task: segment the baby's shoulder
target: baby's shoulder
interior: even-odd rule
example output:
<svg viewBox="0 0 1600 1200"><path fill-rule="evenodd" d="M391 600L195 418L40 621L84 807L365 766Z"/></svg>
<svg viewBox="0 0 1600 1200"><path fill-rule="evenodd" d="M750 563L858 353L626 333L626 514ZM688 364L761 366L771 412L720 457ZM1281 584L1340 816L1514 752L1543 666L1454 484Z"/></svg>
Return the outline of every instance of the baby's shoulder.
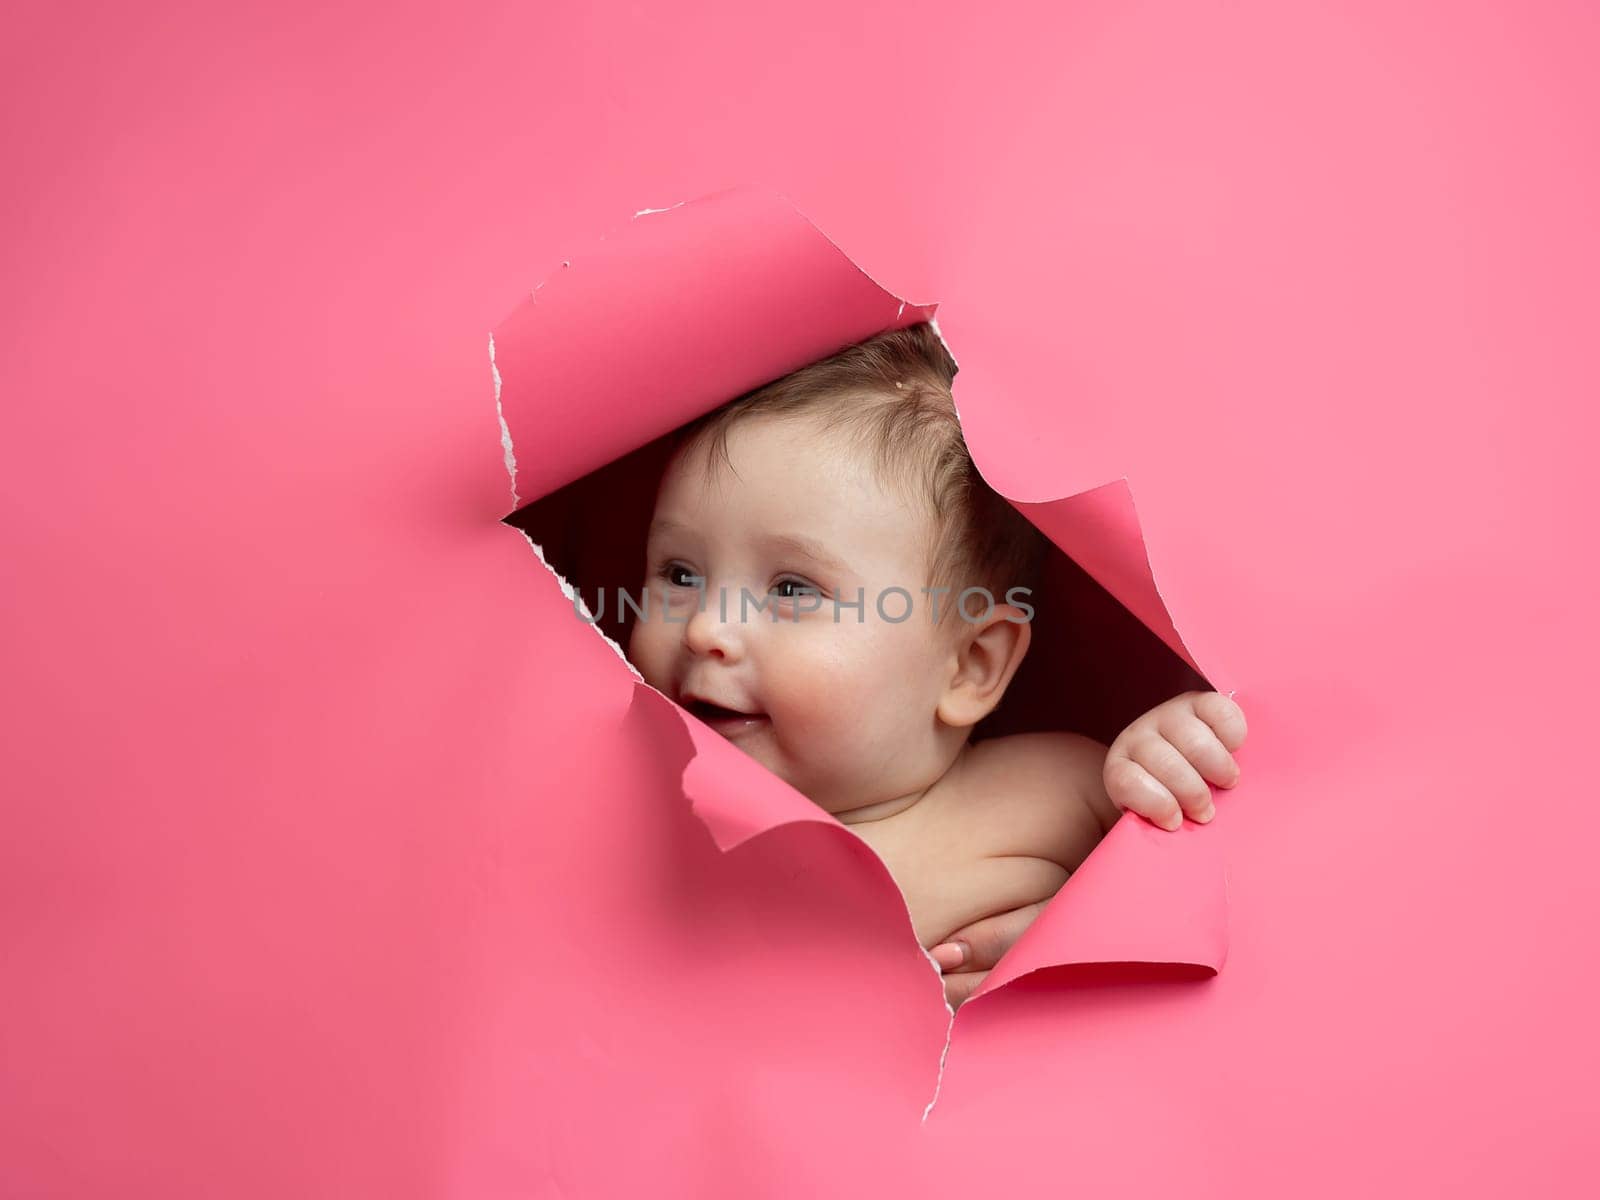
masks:
<svg viewBox="0 0 1600 1200"><path fill-rule="evenodd" d="M972 744L965 786L967 803L983 810L987 855L997 857L1014 855L1047 858L1073 871L1114 821L1117 813L1105 793L1102 776L1107 747L1085 735L1055 731L1017 734Z"/></svg>

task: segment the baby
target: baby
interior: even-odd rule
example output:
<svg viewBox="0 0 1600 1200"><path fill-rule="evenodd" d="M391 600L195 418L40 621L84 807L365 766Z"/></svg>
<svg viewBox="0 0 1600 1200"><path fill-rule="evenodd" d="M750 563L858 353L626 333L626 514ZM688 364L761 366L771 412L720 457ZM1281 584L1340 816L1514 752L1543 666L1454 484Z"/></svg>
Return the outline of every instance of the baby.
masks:
<svg viewBox="0 0 1600 1200"><path fill-rule="evenodd" d="M1036 915L1126 809L1169 829L1213 816L1209 782L1232 787L1245 724L1236 704L1216 693L1186 693L1144 715L1107 747L1078 733L1031 733L971 742L972 727L997 707L1029 647L1032 609L1026 602L1043 563L1044 537L978 475L965 446L950 390L955 367L932 326L922 324L876 336L732 401L681 430L657 493L646 556L647 614L632 625L627 653L645 679L851 829L879 855L905 897L917 937L945 971L947 998L959 1005L1018 933L1016 920L987 952L974 935L1002 914Z"/></svg>

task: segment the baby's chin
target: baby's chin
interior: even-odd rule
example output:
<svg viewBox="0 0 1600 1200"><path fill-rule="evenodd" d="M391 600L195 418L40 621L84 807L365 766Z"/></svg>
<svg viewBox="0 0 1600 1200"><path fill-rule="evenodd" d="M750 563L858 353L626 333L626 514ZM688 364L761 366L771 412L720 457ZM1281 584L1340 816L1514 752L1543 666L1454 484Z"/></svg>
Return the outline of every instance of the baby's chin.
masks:
<svg viewBox="0 0 1600 1200"><path fill-rule="evenodd" d="M764 767L772 774L798 790L804 791L791 764L780 751L776 743L770 720L764 720L757 726L733 735L724 735L725 739Z"/></svg>
<svg viewBox="0 0 1600 1200"><path fill-rule="evenodd" d="M763 749L769 745L772 733L772 723L770 717L760 714L754 718L721 720L703 716L699 718L706 725L725 740L745 751L765 765L770 755L763 753Z"/></svg>
<svg viewBox="0 0 1600 1200"><path fill-rule="evenodd" d="M750 738L739 748L773 774L819 807L831 814L849 810L859 802L837 794L837 787L819 787L817 778L805 770L803 764L797 764L786 758L768 738Z"/></svg>
<svg viewBox="0 0 1600 1200"><path fill-rule="evenodd" d="M813 779L808 778L804 765L793 760L778 743L771 720L768 719L733 735L724 734L725 739L768 770L772 774L830 813L849 809L853 802L846 800L838 800L830 794L820 799Z"/></svg>

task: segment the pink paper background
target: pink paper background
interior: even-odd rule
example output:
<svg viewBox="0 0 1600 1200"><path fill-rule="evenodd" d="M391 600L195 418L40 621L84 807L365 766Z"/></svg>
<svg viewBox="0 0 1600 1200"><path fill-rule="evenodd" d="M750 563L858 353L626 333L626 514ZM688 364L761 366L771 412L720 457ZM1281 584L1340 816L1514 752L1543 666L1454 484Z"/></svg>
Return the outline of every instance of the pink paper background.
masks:
<svg viewBox="0 0 1600 1200"><path fill-rule="evenodd" d="M36 8L14 18L5 49L4 623L0 870L0 1193L75 1196L987 1195L1045 1188L1129 1195L1590 1194L1599 897L1589 840L1594 490L1598 20L1586 5L1084 5L991 11L938 3L916 9L587 8ZM863 269L901 297L938 302L973 440L1053 426L1071 437L1017 437L985 473L1014 498L1061 497L1127 477L1162 598L1198 663L1223 665L1252 729L1214 828L1227 865L1228 959L1220 974L1186 979L1077 966L1036 972L962 1009L928 1120L949 1021L890 882L864 848L820 823L786 827L723 854L681 795L690 738L637 703L634 683L510 527L487 336L561 261L633 215L748 181L783 192Z"/></svg>

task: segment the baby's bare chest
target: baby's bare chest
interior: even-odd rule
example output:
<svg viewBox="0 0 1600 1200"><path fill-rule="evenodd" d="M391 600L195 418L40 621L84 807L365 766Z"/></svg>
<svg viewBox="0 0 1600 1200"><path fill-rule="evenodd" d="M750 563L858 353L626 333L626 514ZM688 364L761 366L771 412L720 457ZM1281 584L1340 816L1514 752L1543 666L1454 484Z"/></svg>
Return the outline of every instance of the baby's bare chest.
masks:
<svg viewBox="0 0 1600 1200"><path fill-rule="evenodd" d="M972 747L958 770L953 770L914 805L890 818L857 827L886 860L910 869L950 868L998 857L1039 856L1074 867L1093 848L1103 831L1088 801L1088 772L1098 776L1099 762L1079 754L1063 754L1056 735L1026 734L998 739Z"/></svg>
<svg viewBox="0 0 1600 1200"><path fill-rule="evenodd" d="M972 922L1053 896L1069 873L1048 857L1050 838L1033 836L1019 824L1018 812L1036 805L1039 798L994 791L985 780L973 777L966 788L945 790L933 803L923 803L883 821L852 827L883 861L905 899L920 943L928 948Z"/></svg>

